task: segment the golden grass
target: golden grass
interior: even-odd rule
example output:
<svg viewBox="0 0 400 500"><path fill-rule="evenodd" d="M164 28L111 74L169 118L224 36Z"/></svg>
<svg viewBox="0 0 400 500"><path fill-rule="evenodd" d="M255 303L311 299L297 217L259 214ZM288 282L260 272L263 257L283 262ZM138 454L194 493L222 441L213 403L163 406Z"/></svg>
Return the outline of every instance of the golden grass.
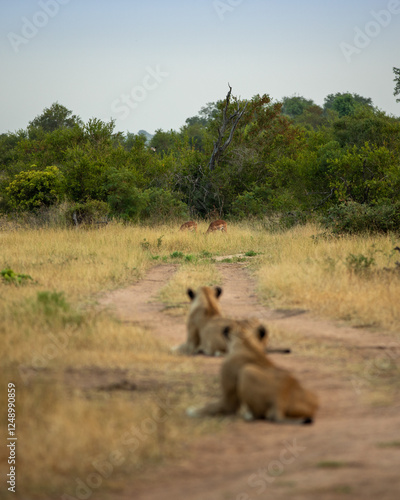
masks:
<svg viewBox="0 0 400 500"><path fill-rule="evenodd" d="M266 253L260 258L261 264L257 272L260 292L269 303L274 305L283 304L307 308L323 316L350 321L354 324L370 325L390 331L397 330L400 319L400 309L397 304L400 293L400 272L395 265L397 255L393 254L394 240L389 236L326 238L317 238L318 229L310 225L279 235L269 235L266 239ZM363 264L371 258L375 262L363 268ZM353 266L347 260L353 255Z"/></svg>
<svg viewBox="0 0 400 500"><path fill-rule="evenodd" d="M2 341L0 360L1 388L11 381L17 384L18 465L20 472L18 484L20 494L39 499L45 491L51 496L67 493L76 497L76 477L86 483L99 479L102 485L91 489L118 490L126 479L144 466L183 453L180 443L221 426L217 420L195 421L185 418L184 409L195 399L203 400L217 389L217 380L202 374L201 360L181 358L171 355L167 346L153 338L149 332L135 326L120 323L106 314L95 312L93 306L99 293L137 281L154 263L167 262L179 264L179 271L160 291L160 298L172 309L187 301L185 288L220 283L220 278L210 257L254 251L259 255L250 263L259 283L260 293L268 304L304 307L326 316L368 324L394 331L399 322L398 302L400 282L397 272L383 271L384 267L395 268L396 255L391 254L394 244L390 237L316 238L318 227L308 226L277 234L269 233L256 225L228 224L228 234L204 234L208 225L200 222L197 234L179 232L177 227L167 225L151 228L111 224L99 230L67 230L63 229L27 230L0 233L0 269L11 268L17 273L30 274L34 281L20 286L0 282L0 337ZM147 389L142 391L106 390L85 387L88 369L102 369L107 376L114 370L125 370L125 376L139 385L145 379ZM375 261L369 272L358 274L350 269L346 260L350 254L374 257ZM96 458L113 472L103 477L93 464ZM8 470L4 446L0 452L0 467L2 474ZM64 378L74 370L76 380L66 384ZM168 415L158 402L169 398ZM6 430L6 414L0 415L0 427ZM6 396L3 390L0 395L0 407L4 409Z"/></svg>

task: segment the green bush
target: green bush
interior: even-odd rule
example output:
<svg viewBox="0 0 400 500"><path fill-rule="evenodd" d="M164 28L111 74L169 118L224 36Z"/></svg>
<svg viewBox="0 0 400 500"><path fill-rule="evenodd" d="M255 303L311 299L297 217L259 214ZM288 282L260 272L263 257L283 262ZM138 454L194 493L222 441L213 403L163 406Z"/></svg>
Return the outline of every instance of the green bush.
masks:
<svg viewBox="0 0 400 500"><path fill-rule="evenodd" d="M102 221L106 218L108 214L110 209L107 203L102 201L96 200L89 200L84 203L77 203L70 206L66 211L66 217L67 223L71 225L77 224L90 224L95 222Z"/></svg>
<svg viewBox="0 0 400 500"><path fill-rule="evenodd" d="M149 194L136 187L137 177L133 171L125 170L120 171L115 171L110 175L106 184L106 189L108 194L107 199L112 214L125 220L138 222L144 210L149 202Z"/></svg>
<svg viewBox="0 0 400 500"><path fill-rule="evenodd" d="M39 209L44 206L50 206L55 204L60 201L64 193L64 188L63 177L57 166L50 166L42 170L37 170L23 171L16 175L14 179L8 186L6 191L9 197L9 201L13 208L23 211L34 211Z"/></svg>
<svg viewBox="0 0 400 500"><path fill-rule="evenodd" d="M348 234L381 232L386 233L391 231L396 232L400 231L400 202L371 206L354 202L347 202L330 208L322 220L323 225L330 229L335 233L348 233Z"/></svg>
<svg viewBox="0 0 400 500"><path fill-rule="evenodd" d="M237 196L233 202L231 208L231 214L238 219L243 219L253 217L261 218L265 215L268 209L268 205L273 195L272 189L267 186L263 187L254 187L254 189L250 191L246 191L242 194Z"/></svg>
<svg viewBox="0 0 400 500"><path fill-rule="evenodd" d="M178 194L167 189L155 188L151 188L144 191L144 193L148 198L148 202L142 213L142 218L156 223L161 222L165 222L172 219L186 219L189 215L188 206L181 200Z"/></svg>

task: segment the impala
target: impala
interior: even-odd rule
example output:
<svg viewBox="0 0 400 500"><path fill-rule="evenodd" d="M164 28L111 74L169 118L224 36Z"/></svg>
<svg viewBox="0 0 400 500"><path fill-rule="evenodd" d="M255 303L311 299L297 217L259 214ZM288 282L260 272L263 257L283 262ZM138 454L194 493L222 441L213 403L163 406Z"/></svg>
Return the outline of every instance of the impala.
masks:
<svg viewBox="0 0 400 500"><path fill-rule="evenodd" d="M209 226L206 232L206 234L211 232L218 231L224 232L227 233L227 223L223 220L215 220L217 221L213 221Z"/></svg>
<svg viewBox="0 0 400 500"><path fill-rule="evenodd" d="M188 231L193 232L191 231L197 232L197 223L194 221L189 221L181 225L180 230L181 231Z"/></svg>

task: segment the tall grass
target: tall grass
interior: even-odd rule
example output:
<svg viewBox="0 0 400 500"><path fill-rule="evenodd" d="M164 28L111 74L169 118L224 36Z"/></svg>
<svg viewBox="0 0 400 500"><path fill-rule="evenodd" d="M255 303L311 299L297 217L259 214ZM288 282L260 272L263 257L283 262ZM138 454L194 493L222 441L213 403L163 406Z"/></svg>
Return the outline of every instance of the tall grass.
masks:
<svg viewBox="0 0 400 500"><path fill-rule="evenodd" d="M304 307L324 316L349 321L355 324L365 324L391 331L397 330L400 318L398 299L400 292L400 268L395 264L400 257L393 249L396 244L393 236L364 236L330 237L326 235L318 236L318 228L311 226L304 226L280 235L269 235L266 239L266 245L257 274L260 292L271 305L281 304Z"/></svg>

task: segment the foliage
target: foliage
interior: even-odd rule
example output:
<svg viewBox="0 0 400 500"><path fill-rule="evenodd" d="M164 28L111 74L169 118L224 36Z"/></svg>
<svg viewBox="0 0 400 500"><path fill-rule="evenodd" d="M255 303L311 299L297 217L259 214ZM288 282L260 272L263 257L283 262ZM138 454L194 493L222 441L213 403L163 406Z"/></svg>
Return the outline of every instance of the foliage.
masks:
<svg viewBox="0 0 400 500"><path fill-rule="evenodd" d="M10 215L17 209L20 216L37 218L39 213L58 210L59 202L66 199L67 219L71 224L73 212L82 222L105 218L106 214L125 221L153 223L189 217L229 217L233 219L254 218L261 219L267 228L287 227L316 217L329 217L335 207L341 210L343 202L355 203L379 213L397 202L400 185L400 118L386 114L374 107L371 99L347 92L327 95L323 108L310 99L296 95L274 102L268 94L256 95L246 100L233 97L206 104L195 116L188 117L179 131L158 129L153 136L142 130L137 134L116 132L114 119L107 122L93 118L84 123L66 107L55 103L29 123L27 129L0 135L0 212ZM221 133L218 160L210 166L224 111L227 117L245 109L231 138L228 124ZM395 217L389 214L388 227L396 227ZM399 70L394 68L397 95ZM230 138L229 148L224 146ZM353 229L358 225L349 223ZM378 225L383 228L383 219Z"/></svg>
<svg viewBox="0 0 400 500"><path fill-rule="evenodd" d="M142 218L153 223L167 222L168 220L183 219L188 217L188 207L180 198L178 194L161 188L151 188L144 191L143 194L147 199L147 203L141 214Z"/></svg>
<svg viewBox="0 0 400 500"><path fill-rule="evenodd" d="M330 188L334 190L336 198L339 202L345 200L351 200L360 203L371 203L375 204L382 200L395 198L400 186L399 182L400 166L399 162L386 147L374 148L367 143L362 148L355 146L346 151L343 151L341 155L328 160L328 176L330 184Z"/></svg>
<svg viewBox="0 0 400 500"><path fill-rule="evenodd" d="M109 205L105 202L97 200L88 200L83 203L76 203L71 205L66 211L65 215L68 225L83 224L89 224L106 220L109 213L110 209Z"/></svg>
<svg viewBox="0 0 400 500"><path fill-rule="evenodd" d="M333 127L334 138L338 141L343 148L354 145L361 146L368 142L377 146L384 146L399 151L400 120L393 117L388 117L382 112L364 107L360 107L351 115L345 116L334 122Z"/></svg>
<svg viewBox="0 0 400 500"><path fill-rule="evenodd" d="M371 269L375 263L375 260L373 256L366 256L363 254L354 254L350 253L346 259L346 265L349 271L357 275L366 276L370 273Z"/></svg>
<svg viewBox="0 0 400 500"><path fill-rule="evenodd" d="M355 93L353 94L348 92L344 93L329 94L325 99L324 102L324 109L326 110L331 109L337 112L340 118L353 114L357 108L365 106L371 108L373 107L372 99L363 97Z"/></svg>
<svg viewBox="0 0 400 500"><path fill-rule="evenodd" d="M282 102L283 106L282 107L282 113L289 116L289 117L294 118L299 116L305 112L305 110L309 109L310 107L315 105L314 101L305 98L301 96L294 96L290 97L283 97Z"/></svg>
<svg viewBox="0 0 400 500"><path fill-rule="evenodd" d="M339 204L330 208L327 213L322 219L323 224L337 234L377 233L400 232L400 202L389 204L383 204L372 206L350 201L348 202Z"/></svg>
<svg viewBox="0 0 400 500"><path fill-rule="evenodd" d="M394 81L396 85L395 86L394 92L394 96L396 96L400 95L400 68L393 67L393 71L395 75ZM400 97L396 99L396 102L400 102Z"/></svg>
<svg viewBox="0 0 400 500"><path fill-rule="evenodd" d="M81 125L82 123L81 119L77 116L72 114L72 112L65 107L56 102L48 108L45 108L41 115L39 115L29 123L29 129L31 134L33 134L35 129L41 129L45 132L52 132L57 129L66 128L71 128L77 125Z"/></svg>
<svg viewBox="0 0 400 500"><path fill-rule="evenodd" d="M254 186L251 191L246 191L242 194L238 195L232 204L231 211L232 214L235 218L242 219L254 217L261 217L265 215L269 206L270 201L273 196L273 190L267 186L261 187Z"/></svg>
<svg viewBox="0 0 400 500"><path fill-rule="evenodd" d="M9 197L10 203L15 209L23 211L33 211L38 209L43 206L49 206L54 204L61 200L64 192L64 188L63 177L59 170L56 166L51 166L44 169L44 171L33 170L22 172L16 175L14 179L6 189ZM37 167L33 164L32 168Z"/></svg>
<svg viewBox="0 0 400 500"><path fill-rule="evenodd" d="M32 277L29 275L25 274L15 273L12 269L8 268L5 269L3 269L0 273L1 278L2 277L3 282L7 283L8 284L14 284L18 286L21 285L26 284L28 280L32 281Z"/></svg>
<svg viewBox="0 0 400 500"><path fill-rule="evenodd" d="M118 216L127 221L133 221L138 222L143 219L155 222L165 221L169 219L182 218L188 216L188 208L186 204L182 202L177 193L172 192L168 189L152 188L145 190L136 187L136 176L134 172L126 170L114 171L109 177L106 186L108 195L107 199L112 215Z"/></svg>

